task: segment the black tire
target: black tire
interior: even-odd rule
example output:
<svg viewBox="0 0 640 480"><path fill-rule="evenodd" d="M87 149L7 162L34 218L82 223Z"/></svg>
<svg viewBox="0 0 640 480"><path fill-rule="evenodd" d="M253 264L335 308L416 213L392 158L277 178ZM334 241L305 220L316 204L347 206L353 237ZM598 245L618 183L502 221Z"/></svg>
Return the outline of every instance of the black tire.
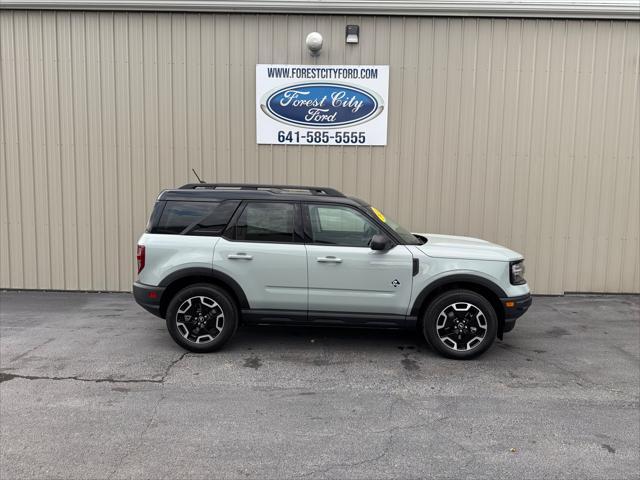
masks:
<svg viewBox="0 0 640 480"><path fill-rule="evenodd" d="M480 294L469 290L458 289L445 292L434 299L425 311L422 321L423 333L427 341L437 352L446 357L456 359L470 359L476 357L486 351L493 343L496 337L498 322L496 313L490 302ZM484 333L480 341L476 340ZM440 320L441 326L437 327Z"/></svg>
<svg viewBox="0 0 640 480"><path fill-rule="evenodd" d="M238 310L234 300L225 290L209 284L193 284L179 291L171 300L167 309L166 322L168 331L175 342L189 351L201 353L213 352L219 349L231 339L237 329L238 323ZM188 310L179 313L181 307ZM198 312L198 307L207 313ZM203 326L198 326L199 318ZM220 311L223 316L220 322ZM202 343L196 342L202 338Z"/></svg>

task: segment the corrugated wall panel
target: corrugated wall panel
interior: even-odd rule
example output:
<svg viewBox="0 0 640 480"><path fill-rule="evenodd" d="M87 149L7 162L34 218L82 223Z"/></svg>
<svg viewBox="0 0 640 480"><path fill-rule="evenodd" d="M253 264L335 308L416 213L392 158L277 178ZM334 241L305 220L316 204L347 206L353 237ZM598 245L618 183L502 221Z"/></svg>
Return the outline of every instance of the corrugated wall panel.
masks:
<svg viewBox="0 0 640 480"><path fill-rule="evenodd" d="M7 155L11 153L8 145L9 141L5 133L5 110L6 110L4 98L6 94L6 82L4 78L3 70L0 70L0 95L2 98L0 101L0 154L1 158L0 167L0 181L2 181L2 190L0 193L0 226L0 245L6 246L0 249L0 284L5 285L10 284L11 278L11 262L9 252L10 248L8 227L9 223L7 180L6 182L9 171L6 159ZM2 29L5 28L7 18L0 17L0 50L0 55L4 55L4 49L1 48L5 43L7 39ZM6 59L7 65L9 65L8 59ZM2 67L6 66L3 62Z"/></svg>
<svg viewBox="0 0 640 480"><path fill-rule="evenodd" d="M536 293L561 293L567 291L640 292L640 108L639 104L640 22L359 16L5 11L0 11L0 182L0 288L128 290L133 276L134 245L159 190L192 181L191 167L209 181L308 183L333 186L370 200L414 230L480 236L523 252L528 260L528 277ZM255 63L390 64L388 147L257 146L255 142ZM302 41L312 29L325 35L325 46L319 58L309 56ZM343 42L346 23L361 25L360 45L348 46Z"/></svg>

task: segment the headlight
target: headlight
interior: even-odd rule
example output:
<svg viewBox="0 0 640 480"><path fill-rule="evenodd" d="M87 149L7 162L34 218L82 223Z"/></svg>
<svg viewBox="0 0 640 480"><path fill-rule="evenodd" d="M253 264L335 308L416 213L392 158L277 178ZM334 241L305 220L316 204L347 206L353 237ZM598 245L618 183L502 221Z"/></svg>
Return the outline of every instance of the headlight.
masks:
<svg viewBox="0 0 640 480"><path fill-rule="evenodd" d="M516 285L521 285L526 283L524 276L525 271L524 260L510 262L510 280L511 284Z"/></svg>

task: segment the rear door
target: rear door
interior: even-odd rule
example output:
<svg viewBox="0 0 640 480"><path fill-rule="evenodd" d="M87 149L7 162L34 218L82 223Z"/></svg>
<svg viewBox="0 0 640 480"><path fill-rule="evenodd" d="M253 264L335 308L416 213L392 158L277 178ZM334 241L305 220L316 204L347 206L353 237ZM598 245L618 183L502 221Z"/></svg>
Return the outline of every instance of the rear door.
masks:
<svg viewBox="0 0 640 480"><path fill-rule="evenodd" d="M303 206L306 225L305 230L311 241L307 245L307 255L309 286L309 303L310 319L314 316L313 311L344 312L389 315L405 315L410 300L412 285L412 253L403 245L396 245L385 251L374 251L368 246L373 235L386 233L375 222L356 209L347 205L315 204L310 203Z"/></svg>
<svg viewBox="0 0 640 480"><path fill-rule="evenodd" d="M306 319L307 301L307 271L306 248L300 236L295 230L296 223L301 223L299 205L292 202L280 202L246 201L240 208L214 250L213 267L226 273L239 283L245 293L251 310L296 310Z"/></svg>

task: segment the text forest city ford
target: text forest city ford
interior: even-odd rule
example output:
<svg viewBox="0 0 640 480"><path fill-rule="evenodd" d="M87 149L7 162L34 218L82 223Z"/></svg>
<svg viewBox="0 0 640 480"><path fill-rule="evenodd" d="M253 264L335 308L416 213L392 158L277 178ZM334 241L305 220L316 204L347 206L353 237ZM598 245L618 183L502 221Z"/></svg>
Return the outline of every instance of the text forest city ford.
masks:
<svg viewBox="0 0 640 480"><path fill-rule="evenodd" d="M343 145L386 145L387 127L388 66L323 66L305 67L289 65L256 65L256 124L257 144Z"/></svg>

